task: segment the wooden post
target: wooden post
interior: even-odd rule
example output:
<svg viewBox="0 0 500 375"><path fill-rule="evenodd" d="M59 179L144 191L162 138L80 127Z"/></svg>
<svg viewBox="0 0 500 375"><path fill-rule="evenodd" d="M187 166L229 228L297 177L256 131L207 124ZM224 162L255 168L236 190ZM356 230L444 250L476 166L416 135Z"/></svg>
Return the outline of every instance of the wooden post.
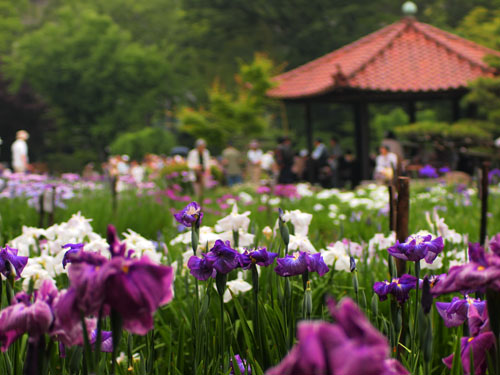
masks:
<svg viewBox="0 0 500 375"><path fill-rule="evenodd" d="M313 147L313 126L312 122L311 103L307 102L305 104L305 109L306 131L307 141L308 155L310 159L312 157ZM312 182L315 178L314 173L314 168L308 168L307 175L308 179Z"/></svg>
<svg viewBox="0 0 500 375"><path fill-rule="evenodd" d="M399 242L405 242L407 239L409 234L409 230L408 226L409 222L409 177L398 177L397 185L398 193L397 199L396 226L396 237ZM397 272L398 278L405 273L406 263L405 261L400 259L396 259L396 264Z"/></svg>
<svg viewBox="0 0 500 375"><path fill-rule="evenodd" d="M305 104L305 112L306 130L307 144L309 155L311 155L313 150L313 130L312 119L311 104L307 102Z"/></svg>
<svg viewBox="0 0 500 375"><path fill-rule="evenodd" d="M416 109L415 102L413 101L409 101L408 104L408 113L410 125L416 122Z"/></svg>
<svg viewBox="0 0 500 375"><path fill-rule="evenodd" d="M356 149L357 163L360 169L360 176L361 180L366 180L370 178L369 142L370 134L368 104L365 102L356 102L353 107L354 113L355 127Z"/></svg>
<svg viewBox="0 0 500 375"><path fill-rule="evenodd" d="M482 164L481 183L480 187L481 211L480 234L479 242L483 247L486 241L487 235L487 218L488 208L489 172L490 162L485 160Z"/></svg>
<svg viewBox="0 0 500 375"><path fill-rule="evenodd" d="M396 190L394 185L389 183L388 187L389 199L389 230L395 232L396 230L396 194Z"/></svg>
<svg viewBox="0 0 500 375"><path fill-rule="evenodd" d="M290 134L289 133L289 125L287 116L286 105L284 101L280 101L281 120L282 124L283 133L286 135Z"/></svg>
<svg viewBox="0 0 500 375"><path fill-rule="evenodd" d="M110 179L111 184L112 202L112 211L113 215L115 215L117 210L117 192L118 176L111 176L111 181Z"/></svg>
<svg viewBox="0 0 500 375"><path fill-rule="evenodd" d="M43 189L39 197L39 228L43 228L44 222L44 215L45 217L44 209L44 196Z"/></svg>
<svg viewBox="0 0 500 375"><path fill-rule="evenodd" d="M461 117L460 98L461 97L457 97L452 99L452 121L455 122L459 121L459 120Z"/></svg>
<svg viewBox="0 0 500 375"><path fill-rule="evenodd" d="M51 202L51 210L49 214L49 221L48 226L52 226L54 224L55 218L55 209L56 191L56 186L52 186Z"/></svg>

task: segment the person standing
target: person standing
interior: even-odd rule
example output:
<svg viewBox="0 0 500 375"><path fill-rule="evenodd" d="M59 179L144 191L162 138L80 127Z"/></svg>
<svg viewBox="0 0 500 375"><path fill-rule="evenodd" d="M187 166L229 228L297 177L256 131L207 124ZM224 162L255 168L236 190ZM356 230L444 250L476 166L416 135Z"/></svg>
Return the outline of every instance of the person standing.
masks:
<svg viewBox="0 0 500 375"><path fill-rule="evenodd" d="M206 184L210 175L210 154L206 146L206 141L203 139L198 139L195 144L195 148L191 150L188 154L187 159L187 165L190 171L189 177L193 184L194 191L197 197L200 198L203 196L203 191Z"/></svg>
<svg viewBox="0 0 500 375"><path fill-rule="evenodd" d="M324 168L328 166L328 152L325 145L321 139L316 139L314 143L315 147L311 155L313 163L313 182L321 183L323 186L325 182L325 173Z"/></svg>
<svg viewBox="0 0 500 375"><path fill-rule="evenodd" d="M389 151L386 145L382 144L379 149L380 154L376 158L376 164L374 172L374 179L380 182L387 182L391 181L394 177L396 168L397 168L398 159L396 154Z"/></svg>
<svg viewBox="0 0 500 375"><path fill-rule="evenodd" d="M328 162L331 172L331 183L332 187L339 187L340 183L340 177L339 162L342 157L342 151L340 146L336 137L331 137L330 142L330 146L329 153Z"/></svg>
<svg viewBox="0 0 500 375"><path fill-rule="evenodd" d="M229 141L228 147L223 150L222 157L222 163L225 168L228 186L232 186L236 184L240 184L242 181L241 158L241 154Z"/></svg>
<svg viewBox="0 0 500 375"><path fill-rule="evenodd" d="M258 141L252 140L249 145L249 149L247 153L247 157L248 163L247 169L248 177L253 184L259 184L260 182L261 171L262 167L263 151L259 147Z"/></svg>
<svg viewBox="0 0 500 375"><path fill-rule="evenodd" d="M27 171L29 163L28 154L28 147L26 142L30 135L24 130L19 130L16 134L16 141L12 144L11 148L12 156L12 167L16 173L23 173Z"/></svg>
<svg viewBox="0 0 500 375"><path fill-rule="evenodd" d="M294 160L294 154L292 146L292 142L289 137L279 138L279 144L275 152L275 156L276 160L279 170L278 183L283 184L290 184L295 181L295 177L292 171L292 168Z"/></svg>

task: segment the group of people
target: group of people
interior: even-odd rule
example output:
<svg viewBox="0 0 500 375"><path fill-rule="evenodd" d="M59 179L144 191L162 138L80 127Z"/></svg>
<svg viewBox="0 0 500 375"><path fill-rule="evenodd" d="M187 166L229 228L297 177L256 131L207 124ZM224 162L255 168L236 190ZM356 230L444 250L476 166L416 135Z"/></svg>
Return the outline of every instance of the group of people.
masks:
<svg viewBox="0 0 500 375"><path fill-rule="evenodd" d="M349 150L344 155L335 137L331 139L328 147L318 139L310 156L307 150L295 151L292 141L289 137L278 138L277 146L273 149L264 152L256 140L250 142L246 151L239 150L230 142L223 151L217 161L224 170L226 185L230 186L241 183L245 180L254 184L260 184L263 178L273 183L288 184L303 181L320 184L325 187L339 187L347 183L354 186L354 170L355 158ZM210 155L206 143L202 138L195 142L195 147L188 153L187 162L195 192L198 194L202 192L206 180L210 173Z"/></svg>
<svg viewBox="0 0 500 375"><path fill-rule="evenodd" d="M264 152L256 140L251 141L245 153L229 143L218 159L211 158L206 142L203 138L197 140L194 147L187 155L186 161L189 172L189 179L192 183L196 194L201 195L210 178L212 165L224 170L226 185L231 186L241 183L245 180L254 184L260 184L263 177L273 183L284 184L306 181L328 188L332 187L355 186L359 183L358 168L356 159L350 149L343 153L337 139L333 136L327 145L319 138L314 141L314 147L311 153L306 150L295 151L290 137L282 137L277 140L277 147ZM391 180L400 169L404 151L392 132L388 132L379 149L379 155L374 158L373 178L378 181ZM160 156L149 155L142 164L135 161L130 161L127 155L112 156L103 166L103 170L108 171L109 175L131 175L138 183L144 179L146 170L160 170L164 163ZM12 168L15 172L23 173L29 170L29 163L27 142L29 135L25 130L19 130L16 134L16 141L11 145L12 157ZM84 170L84 174L96 173L92 165Z"/></svg>

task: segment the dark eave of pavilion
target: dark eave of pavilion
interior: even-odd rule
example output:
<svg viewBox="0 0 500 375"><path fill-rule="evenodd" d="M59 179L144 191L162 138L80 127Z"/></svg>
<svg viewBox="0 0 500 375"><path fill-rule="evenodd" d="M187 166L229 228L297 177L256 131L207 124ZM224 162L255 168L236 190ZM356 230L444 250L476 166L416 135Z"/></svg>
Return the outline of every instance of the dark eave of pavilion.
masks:
<svg viewBox="0 0 500 375"><path fill-rule="evenodd" d="M346 87L338 89L315 96L281 99L286 103L292 104L297 103L356 103L360 102L373 103L390 102L392 103L405 102L447 100L459 99L469 91L464 87L446 90L428 91L383 91L359 89Z"/></svg>

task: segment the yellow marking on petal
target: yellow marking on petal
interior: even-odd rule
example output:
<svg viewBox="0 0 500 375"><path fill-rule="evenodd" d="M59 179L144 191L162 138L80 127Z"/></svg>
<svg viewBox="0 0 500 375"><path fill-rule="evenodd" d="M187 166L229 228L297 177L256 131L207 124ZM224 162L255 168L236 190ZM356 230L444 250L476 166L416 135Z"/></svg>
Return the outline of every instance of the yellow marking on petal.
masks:
<svg viewBox="0 0 500 375"><path fill-rule="evenodd" d="M473 342L474 337L471 337L466 341L470 343L472 340Z"/></svg>
<svg viewBox="0 0 500 375"><path fill-rule="evenodd" d="M193 206L192 206L187 210L186 214L191 215L193 215L197 213L199 211Z"/></svg>
<svg viewBox="0 0 500 375"><path fill-rule="evenodd" d="M293 259L296 260L300 257L300 252L296 252L294 255Z"/></svg>
<svg viewBox="0 0 500 375"><path fill-rule="evenodd" d="M485 270L485 267L484 266L480 266L476 269L479 271L481 271Z"/></svg>
<svg viewBox="0 0 500 375"><path fill-rule="evenodd" d="M129 271L129 267L128 265L124 265L122 266L122 270L124 273L128 273Z"/></svg>

